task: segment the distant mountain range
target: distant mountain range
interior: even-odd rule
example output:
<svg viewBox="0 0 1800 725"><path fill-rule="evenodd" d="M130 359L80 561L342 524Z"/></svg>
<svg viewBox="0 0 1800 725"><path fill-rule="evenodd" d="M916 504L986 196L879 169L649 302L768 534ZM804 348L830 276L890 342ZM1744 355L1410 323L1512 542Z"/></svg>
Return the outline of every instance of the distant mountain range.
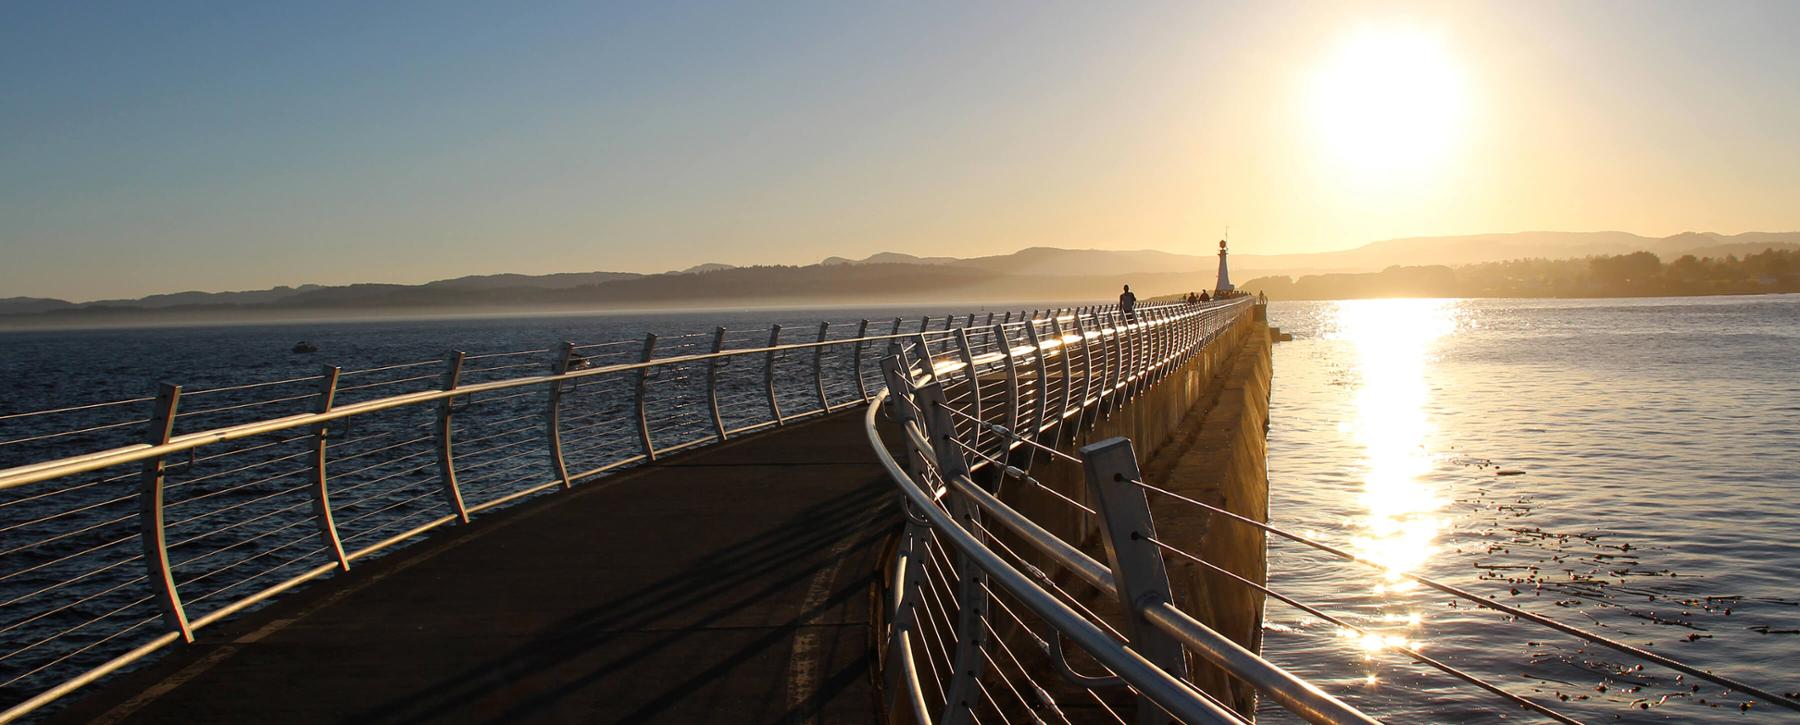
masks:
<svg viewBox="0 0 1800 725"><path fill-rule="evenodd" d="M1204 254L1182 254L1152 250L1120 251L1032 247L1010 254L968 258L922 257L888 251L859 260L831 256L815 265L735 267L715 262L655 275L600 271L541 275L499 274L467 276L415 285L385 284L315 285L232 292L186 292L80 303L56 299L16 297L0 300L0 326L133 323L182 319L278 318L413 311L465 311L503 309L613 309L828 303L939 303L997 301L1106 299L1128 282L1144 295L1180 292L1211 286L1218 259L1207 242ZM1800 249L1800 232L1739 234L1685 233L1656 239L1622 232L1525 232L1521 233L1394 239L1337 252L1279 255L1234 252L1231 257L1233 278L1241 282L1257 276L1372 272L1398 264L1455 266L1527 258L1570 258L1649 251L1669 262L1685 253L1703 257L1741 256L1767 249Z"/></svg>

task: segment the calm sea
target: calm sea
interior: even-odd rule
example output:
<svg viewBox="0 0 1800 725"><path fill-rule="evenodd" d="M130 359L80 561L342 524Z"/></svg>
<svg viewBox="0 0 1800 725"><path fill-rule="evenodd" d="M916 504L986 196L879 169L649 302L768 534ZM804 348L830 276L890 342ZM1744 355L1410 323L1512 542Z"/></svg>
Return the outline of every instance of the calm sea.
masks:
<svg viewBox="0 0 1800 725"><path fill-rule="evenodd" d="M1273 520L1399 568L1430 575L1544 614L1787 693L1800 688L1800 428L1800 295L1732 298L1561 301L1433 300L1275 303L1271 320L1297 337L1276 347L1270 457ZM1272 587L1382 634L1363 640L1271 601L1265 654L1383 718L1406 722L1493 721L1532 718L1391 651L1387 644L1403 641L1516 692L1550 702L1589 722L1779 719L1787 714L1760 704L1743 714L1745 699L1547 631L1465 606L1383 574L1274 541L1270 553ZM159 379L197 389L313 375L324 362L352 369L439 358L450 348L485 353L543 350L559 339L587 343L662 334L661 348L709 345L713 325L726 325L733 348L766 343L769 322L782 322L784 343L814 338L821 318L832 320L831 337L849 336L861 317L883 322L968 311L907 309L640 314L0 333L1 413L152 394ZM547 351L482 360L498 376L547 367ZM63 445L54 440L0 447L0 466L18 464ZM94 421L142 413L135 406L91 411ZM128 442L140 434L128 427L98 432ZM300 339L319 346L316 355L288 351Z"/></svg>
<svg viewBox="0 0 1800 725"><path fill-rule="evenodd" d="M1272 520L1397 568L1413 571L1785 694L1800 691L1800 360L1800 295L1607 300L1392 300L1273 304L1270 319L1296 338L1276 346L1269 451ZM1430 655L1588 722L1797 720L1792 713L1757 703L1745 714L1747 698L1523 622L1514 622L1375 571L1272 540L1269 569L1273 588L1381 633L1359 638L1271 600L1264 653L1376 715L1407 723L1537 719L1390 650L1388 643L1408 642ZM1265 705L1270 721L1290 719Z"/></svg>

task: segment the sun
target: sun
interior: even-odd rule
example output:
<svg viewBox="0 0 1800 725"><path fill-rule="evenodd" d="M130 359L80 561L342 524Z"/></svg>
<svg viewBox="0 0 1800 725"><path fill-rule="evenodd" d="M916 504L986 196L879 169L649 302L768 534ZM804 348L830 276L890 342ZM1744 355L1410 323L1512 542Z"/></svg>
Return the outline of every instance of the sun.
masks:
<svg viewBox="0 0 1800 725"><path fill-rule="evenodd" d="M1308 89L1309 112L1325 152L1353 172L1373 177L1414 175L1447 163L1466 130L1469 104L1464 75L1447 50L1442 37L1424 28L1411 26L1365 26L1346 36L1311 77Z"/></svg>

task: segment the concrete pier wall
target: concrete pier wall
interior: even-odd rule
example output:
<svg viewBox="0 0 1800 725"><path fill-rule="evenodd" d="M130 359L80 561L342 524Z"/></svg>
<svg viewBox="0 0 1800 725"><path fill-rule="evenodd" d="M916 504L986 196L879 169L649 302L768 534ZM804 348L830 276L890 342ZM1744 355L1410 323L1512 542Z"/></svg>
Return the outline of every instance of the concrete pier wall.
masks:
<svg viewBox="0 0 1800 725"><path fill-rule="evenodd" d="M1073 441L1059 441L1058 448L1072 453L1083 445L1117 436L1132 438L1146 482L1257 520L1267 520L1266 434L1272 376L1270 338L1262 307L1256 315L1246 317L1205 350L1131 404L1116 412ZM1159 539L1255 582L1266 583L1265 541L1262 531L1235 521L1221 520L1188 503L1151 493L1149 500ZM1264 595L1190 561L1172 555L1165 558L1176 603L1204 623L1253 651L1259 650ZM1000 494L1008 503L1103 561L1104 551L1089 516L1028 482L1001 480ZM1190 658L1190 680L1249 717L1255 708L1255 694L1214 667ZM1032 476L1061 493L1091 506L1079 465L1038 459ZM1115 608L1079 580L1063 575L1057 583L1106 617L1116 616ZM1057 569L1041 558L1033 563L1048 572ZM1059 681L1056 675L1048 673L1040 682Z"/></svg>

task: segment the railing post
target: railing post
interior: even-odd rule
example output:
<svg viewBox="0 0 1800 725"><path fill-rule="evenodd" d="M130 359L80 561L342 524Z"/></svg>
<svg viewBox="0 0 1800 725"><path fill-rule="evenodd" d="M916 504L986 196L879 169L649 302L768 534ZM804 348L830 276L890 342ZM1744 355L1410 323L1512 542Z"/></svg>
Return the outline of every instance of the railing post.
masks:
<svg viewBox="0 0 1800 725"><path fill-rule="evenodd" d="M765 359L764 380L767 398L771 419L778 428L785 425L777 396L775 370L777 358L777 352L771 349L766 355ZM778 324L772 324L767 347L773 348L779 344L782 326Z"/></svg>
<svg viewBox="0 0 1800 725"><path fill-rule="evenodd" d="M469 516L458 485L454 463L453 434L454 397L447 397L439 402L436 426L434 430L436 436L440 484L447 504L459 523L469 523ZM460 379L466 355L463 351L452 351L446 355L446 367L442 380L441 390L455 390L460 384Z"/></svg>
<svg viewBox="0 0 1800 725"><path fill-rule="evenodd" d="M1123 355L1123 370L1120 379L1124 385L1114 409L1123 409L1124 405L1135 396L1136 387L1141 377L1143 318L1144 312L1135 310L1131 315L1121 315L1122 326L1126 333L1121 341L1124 346Z"/></svg>
<svg viewBox="0 0 1800 725"><path fill-rule="evenodd" d="M165 456L157 456L143 462L140 484L140 529L147 580L153 588L166 625L189 643L195 641L169 562L166 529L164 525L164 502ZM152 446L167 443L171 436L181 394L181 386L165 382L160 384L147 425L145 442Z"/></svg>
<svg viewBox="0 0 1800 725"><path fill-rule="evenodd" d="M1161 550L1151 540L1157 537L1144 490L1138 485L1141 475L1130 440L1117 436L1080 449L1091 499L1095 502L1105 550L1114 576L1130 647L1152 663L1179 679L1186 679L1186 657L1180 642L1151 625L1142 615L1144 608L1173 600ZM1138 698L1138 723L1165 723L1169 720L1160 707L1146 698Z"/></svg>
<svg viewBox="0 0 1800 725"><path fill-rule="evenodd" d="M1035 383L1035 393L1031 419L1024 423L1025 431L1014 430L1015 435L1027 436L1035 442L1046 428L1048 397L1047 366L1044 347L1037 332L1035 319L1027 319L1023 324L1028 344L1034 351ZM1024 470L1029 472L1035 463L1037 452L1036 446L1023 446L1026 450Z"/></svg>
<svg viewBox="0 0 1800 725"><path fill-rule="evenodd" d="M719 442L728 441L728 434L722 416L717 378L719 366L724 358L715 356L708 360L707 369L707 395L715 434ZM716 327L711 353L717 354L722 352L727 331L724 326Z"/></svg>
<svg viewBox="0 0 1800 725"><path fill-rule="evenodd" d="M983 623L987 616L986 577L972 559L959 549L957 557L958 620L956 646L949 682L944 686L946 705L938 723L969 723L972 708L979 700L976 687L984 665L983 654L989 643ZM916 390L917 396L938 468L946 482L967 478L969 474L967 459L955 441L956 431L941 384L935 383ZM949 484L950 513L955 523L979 541L985 539L977 525L978 504Z"/></svg>
<svg viewBox="0 0 1800 725"><path fill-rule="evenodd" d="M884 651L883 676L888 695L885 711L891 711L905 684L898 679L903 671L898 659L908 655L899 644L909 633L917 631L917 604L924 585L923 559L928 555L926 548L927 528L910 515L905 518L902 536L897 543L894 567L892 601L887 603L890 626ZM881 359L881 370L888 393L888 416L899 427L918 426L907 370L900 356L892 355ZM914 444L911 436L905 436L907 473L919 481L921 453ZM903 494L901 506L910 505Z"/></svg>
<svg viewBox="0 0 1800 725"><path fill-rule="evenodd" d="M829 321L821 321L813 358L813 370L818 398L822 413L829 413L831 409L825 386L823 374L824 343L827 338L830 325Z"/></svg>
<svg viewBox="0 0 1800 725"><path fill-rule="evenodd" d="M1151 354L1153 350L1154 333L1151 323L1151 310L1135 311L1131 317L1132 343L1132 375L1131 384L1126 400L1133 400L1146 386L1148 374L1151 366Z"/></svg>
<svg viewBox="0 0 1800 725"><path fill-rule="evenodd" d="M634 404L640 439L642 453L646 462L653 462L657 459L647 415L647 397L650 366L646 365L637 370L634 400ZM640 362L647 363L653 359L657 336L653 333L647 333L643 347Z"/></svg>
<svg viewBox="0 0 1800 725"><path fill-rule="evenodd" d="M325 547L337 560L340 571L349 571L349 564L334 519L328 492L327 459L329 431L329 423L321 423L311 426L312 444L311 466L313 477L312 505L315 521ZM320 390L312 408L313 412L322 414L330 411L333 406L341 369L335 366L326 365L322 367Z"/></svg>
<svg viewBox="0 0 1800 725"><path fill-rule="evenodd" d="M1183 364L1190 358L1195 348L1196 338L1195 332L1197 328L1196 323L1199 313L1198 308L1191 308L1182 315L1182 336L1180 360Z"/></svg>
<svg viewBox="0 0 1800 725"><path fill-rule="evenodd" d="M1125 363L1123 354L1124 318L1119 312L1109 312L1106 319L1114 333L1109 338L1102 337L1103 348L1101 352L1107 356L1102 408L1108 418L1119 403L1120 386L1123 379L1123 367Z"/></svg>
<svg viewBox="0 0 1800 725"><path fill-rule="evenodd" d="M863 363L862 365L863 352L866 346L868 329L871 321L863 318L860 322L853 348L853 374L861 401L866 402L871 398L862 374Z"/></svg>
<svg viewBox="0 0 1800 725"><path fill-rule="evenodd" d="M1057 425L1059 439L1064 428L1063 421L1068 412L1072 394L1072 387L1074 380L1072 371L1073 367L1071 358L1073 351L1062 328L1059 316L1054 314L1050 318L1052 333L1059 342L1058 346L1060 367L1063 382L1059 404L1055 412L1054 419Z"/></svg>
<svg viewBox="0 0 1800 725"><path fill-rule="evenodd" d="M947 331L952 329L954 325L954 315L948 314L945 317L943 330Z"/></svg>
<svg viewBox="0 0 1800 725"><path fill-rule="evenodd" d="M1006 397L1007 413L1007 425L1012 434L1022 436L1020 422L1021 418L1019 386L1015 360L1009 338L1006 334L1004 325L997 325L992 326L992 334L1003 356L1006 380L1004 393ZM1001 453L1004 454L1010 446L1010 442L1003 442ZM1005 459L1006 455L1000 455L996 458Z"/></svg>
<svg viewBox="0 0 1800 725"><path fill-rule="evenodd" d="M1082 430L1089 419L1087 410L1093 387L1093 351L1087 336L1086 326L1083 322L1084 315L1076 314L1072 322L1079 344L1082 357L1081 390L1075 418L1072 425L1068 426L1069 436L1068 440L1072 443Z"/></svg>
<svg viewBox="0 0 1800 725"><path fill-rule="evenodd" d="M552 472L560 482L564 490L572 490L572 481L569 475L560 428L560 415L563 385L560 380L549 385L546 409L546 432ZM552 347L551 372L556 375L566 374L570 369L575 353L573 341L564 341Z"/></svg>
<svg viewBox="0 0 1800 725"><path fill-rule="evenodd" d="M916 343L921 357L921 361L926 373L932 381L937 381L936 369L932 359L927 336L922 332L916 336Z"/></svg>
<svg viewBox="0 0 1800 725"><path fill-rule="evenodd" d="M1152 310L1150 316L1150 352L1147 366L1150 371L1150 382L1154 383L1159 377L1166 354L1167 333L1164 314L1161 310ZM1144 388L1149 388L1147 383Z"/></svg>
<svg viewBox="0 0 1800 725"><path fill-rule="evenodd" d="M1048 425L1049 417L1048 367L1045 348L1036 328L1036 320L1025 322L1024 328L1027 334L1027 343L1035 350L1036 384L1036 400L1033 406L1033 420L1029 426L1029 430L1034 438L1044 432Z"/></svg>
<svg viewBox="0 0 1800 725"><path fill-rule="evenodd" d="M1150 364L1153 371L1153 379L1159 380L1163 366L1167 359L1169 344L1169 338L1166 312L1157 309L1152 315L1153 335L1154 344Z"/></svg>
<svg viewBox="0 0 1800 725"><path fill-rule="evenodd" d="M972 425L971 446L979 450L983 435L982 424L985 422L979 377L976 371L971 346L966 327L956 328L955 335L960 355L964 363L965 378L968 380L971 403L970 408L977 424Z"/></svg>

